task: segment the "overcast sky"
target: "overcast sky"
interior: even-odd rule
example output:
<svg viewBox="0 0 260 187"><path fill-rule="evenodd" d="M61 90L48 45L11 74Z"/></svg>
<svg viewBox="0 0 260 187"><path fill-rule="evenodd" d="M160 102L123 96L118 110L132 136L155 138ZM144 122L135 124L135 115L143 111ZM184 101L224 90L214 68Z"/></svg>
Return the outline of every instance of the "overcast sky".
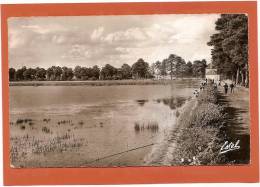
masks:
<svg viewBox="0 0 260 187"><path fill-rule="evenodd" d="M116 67L120 67L124 63L132 65L139 57L150 63L167 58L171 53L176 54L182 57L187 61L206 59L209 63L211 59L210 52L210 47L206 44L209 40L210 35L215 34L215 22L220 15L214 14L200 15L146 15L124 16L92 16L70 17L43 17L11 18L8 20L9 54L9 67L19 68L23 66L32 67L48 67L55 65L73 67L77 65L89 67L95 65L103 66L108 63Z"/></svg>

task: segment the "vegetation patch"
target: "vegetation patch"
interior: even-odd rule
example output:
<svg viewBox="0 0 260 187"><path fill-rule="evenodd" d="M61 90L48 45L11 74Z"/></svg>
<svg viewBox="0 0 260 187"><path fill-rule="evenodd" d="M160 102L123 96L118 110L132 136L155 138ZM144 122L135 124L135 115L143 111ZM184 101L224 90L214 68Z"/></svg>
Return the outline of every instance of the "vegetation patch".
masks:
<svg viewBox="0 0 260 187"><path fill-rule="evenodd" d="M197 104L193 110L190 117L184 116L179 116L182 118L179 135L177 135L176 148L174 155L173 165L216 165L228 162L223 154L219 154L220 149L224 141L225 133L222 129L225 124L225 118L227 117L222 106L218 105L217 96L217 90L212 86L208 86L202 91L201 91L197 99Z"/></svg>
<svg viewBox="0 0 260 187"><path fill-rule="evenodd" d="M146 123L135 122L134 128L136 132L145 131L143 130L148 130L152 132L157 132L159 130L159 126L158 122L154 121L149 121Z"/></svg>

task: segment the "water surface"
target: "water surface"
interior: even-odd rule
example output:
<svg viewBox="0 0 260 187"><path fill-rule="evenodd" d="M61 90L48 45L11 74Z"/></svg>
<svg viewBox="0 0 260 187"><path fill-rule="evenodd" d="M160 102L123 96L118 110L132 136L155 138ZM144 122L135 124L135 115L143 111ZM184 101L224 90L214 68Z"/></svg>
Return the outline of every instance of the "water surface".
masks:
<svg viewBox="0 0 260 187"><path fill-rule="evenodd" d="M87 86L16 86L10 87L10 112L11 146L24 154L11 162L16 167L87 167L130 166L140 166L152 163L149 159L149 155L154 149L154 144L166 137L169 132L173 129L176 121L176 112L178 108L182 107L186 100L192 96L193 91L197 86L197 82L193 80L177 81L171 85L136 85L102 86L95 87ZM48 145L54 149L44 149L46 152L36 152L28 142L32 142L38 140L37 149L42 145ZM32 119L32 125L25 124L25 129L21 128L21 124L16 123L18 119ZM58 140L59 146L65 146L65 149L48 144L55 137L66 137ZM116 154L144 146L147 146L146 147L120 154ZM50 132L43 131L43 127L50 129ZM158 156L162 156L159 150L158 151ZM64 144L60 141L66 141ZM139 129L135 127L139 125ZM45 119L49 120L47 123Z"/></svg>

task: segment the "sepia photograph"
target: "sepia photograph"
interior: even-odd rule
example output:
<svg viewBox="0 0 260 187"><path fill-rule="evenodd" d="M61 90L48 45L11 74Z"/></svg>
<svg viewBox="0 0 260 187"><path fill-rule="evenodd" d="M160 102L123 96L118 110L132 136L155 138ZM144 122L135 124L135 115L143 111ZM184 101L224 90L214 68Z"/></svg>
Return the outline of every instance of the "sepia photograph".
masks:
<svg viewBox="0 0 260 187"><path fill-rule="evenodd" d="M246 165L250 164L250 131L249 90L250 82L248 58L248 14L170 14L124 15L74 16L55 16L11 17L7 19L8 29L9 106L9 148L10 168L59 168L102 167L165 166Z"/></svg>

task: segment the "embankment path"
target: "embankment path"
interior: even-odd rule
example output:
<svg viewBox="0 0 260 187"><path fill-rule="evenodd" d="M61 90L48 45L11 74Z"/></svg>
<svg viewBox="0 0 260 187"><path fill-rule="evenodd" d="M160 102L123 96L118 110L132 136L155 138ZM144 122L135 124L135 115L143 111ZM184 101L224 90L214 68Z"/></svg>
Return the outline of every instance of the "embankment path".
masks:
<svg viewBox="0 0 260 187"><path fill-rule="evenodd" d="M228 134L227 141L235 143L238 140L240 140L240 149L228 153L229 159L235 163L241 164L245 164L249 163L250 159L250 125L249 102L249 89L242 87L236 87L233 93L230 92L230 88L227 95L226 93L225 95L223 87L219 87L218 90L219 94L219 98L220 104L226 105L226 112L228 113L227 130L226 128Z"/></svg>

